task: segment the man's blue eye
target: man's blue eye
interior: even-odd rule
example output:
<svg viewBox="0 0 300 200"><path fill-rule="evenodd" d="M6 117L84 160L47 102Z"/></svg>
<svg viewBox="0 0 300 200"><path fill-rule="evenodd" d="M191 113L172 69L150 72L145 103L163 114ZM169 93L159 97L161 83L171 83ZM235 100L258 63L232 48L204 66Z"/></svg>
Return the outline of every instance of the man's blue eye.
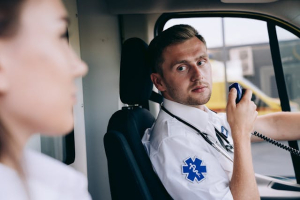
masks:
<svg viewBox="0 0 300 200"><path fill-rule="evenodd" d="M184 66L179 66L177 69L180 71L182 71L186 70L186 67Z"/></svg>
<svg viewBox="0 0 300 200"><path fill-rule="evenodd" d="M196 64L201 65L205 64L204 63L204 61L200 61Z"/></svg>

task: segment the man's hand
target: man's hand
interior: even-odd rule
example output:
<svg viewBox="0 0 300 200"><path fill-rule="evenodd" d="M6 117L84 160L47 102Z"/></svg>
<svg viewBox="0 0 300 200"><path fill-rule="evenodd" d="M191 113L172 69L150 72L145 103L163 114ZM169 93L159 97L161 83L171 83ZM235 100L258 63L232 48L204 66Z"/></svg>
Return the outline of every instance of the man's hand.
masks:
<svg viewBox="0 0 300 200"><path fill-rule="evenodd" d="M250 141L250 134L253 129L254 123L256 118L258 114L256 110L256 105L251 101L252 91L250 90L246 90L244 95L239 103L237 105L235 102L237 96L237 92L235 88L232 88L229 93L227 107L226 109L227 113L227 120L231 128L232 136L232 137L234 141L242 139L249 139Z"/></svg>
<svg viewBox="0 0 300 200"><path fill-rule="evenodd" d="M237 95L236 89L232 88L229 94L227 108L227 118L229 125L230 123L232 137L234 142L234 155L233 172L230 184L230 188L232 195L235 200L255 200L260 198L255 178L252 161L251 149L250 138L250 134L253 129L254 123L257 116L256 106L251 100L252 93L250 90L246 90L246 91L240 102L237 105L235 102Z"/></svg>

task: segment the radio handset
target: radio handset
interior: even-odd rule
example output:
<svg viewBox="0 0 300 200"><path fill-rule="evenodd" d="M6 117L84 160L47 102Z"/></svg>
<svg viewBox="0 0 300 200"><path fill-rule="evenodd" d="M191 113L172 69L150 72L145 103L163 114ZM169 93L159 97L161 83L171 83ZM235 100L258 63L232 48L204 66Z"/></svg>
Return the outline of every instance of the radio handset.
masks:
<svg viewBox="0 0 300 200"><path fill-rule="evenodd" d="M287 146L279 142L267 137L262 134L259 133L255 131L252 133L251 134L260 138L270 143L288 151L298 156L300 156L300 151L293 148ZM240 102L244 93L244 91L241 86L237 83L234 83L229 86L229 91L233 88L234 88L238 91L237 92L236 104Z"/></svg>
<svg viewBox="0 0 300 200"><path fill-rule="evenodd" d="M229 86L229 91L233 88L235 88L237 92L236 104L238 104L240 101L243 95L243 91L241 86L237 83L234 83Z"/></svg>

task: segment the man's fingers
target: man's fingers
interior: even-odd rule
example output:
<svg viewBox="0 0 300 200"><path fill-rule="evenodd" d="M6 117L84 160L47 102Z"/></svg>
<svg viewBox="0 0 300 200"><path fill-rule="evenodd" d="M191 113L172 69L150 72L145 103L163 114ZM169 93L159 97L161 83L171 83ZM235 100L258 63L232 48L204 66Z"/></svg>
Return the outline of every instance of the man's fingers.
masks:
<svg viewBox="0 0 300 200"><path fill-rule="evenodd" d="M252 101L252 105L253 105L255 111L257 109L257 105Z"/></svg>
<svg viewBox="0 0 300 200"><path fill-rule="evenodd" d="M236 103L235 103L237 95L237 92L235 88L232 88L229 93L228 97L228 101L227 105L229 105L230 104L235 106Z"/></svg>
<svg viewBox="0 0 300 200"><path fill-rule="evenodd" d="M250 100L251 100L252 96L252 91L248 89L247 88L241 100L245 99Z"/></svg>

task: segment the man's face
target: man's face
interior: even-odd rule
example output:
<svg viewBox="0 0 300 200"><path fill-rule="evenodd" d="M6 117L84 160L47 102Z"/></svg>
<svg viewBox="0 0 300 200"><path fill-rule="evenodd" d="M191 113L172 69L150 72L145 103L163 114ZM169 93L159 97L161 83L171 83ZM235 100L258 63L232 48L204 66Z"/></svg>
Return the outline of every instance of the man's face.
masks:
<svg viewBox="0 0 300 200"><path fill-rule="evenodd" d="M196 37L194 37L182 43L171 45L166 48L163 52L163 60L162 67L163 77L158 74L152 74L151 77L155 85L162 93L165 98L179 103L196 107L201 109L203 104L206 104L210 99L212 87L211 68L207 53L206 45Z"/></svg>

